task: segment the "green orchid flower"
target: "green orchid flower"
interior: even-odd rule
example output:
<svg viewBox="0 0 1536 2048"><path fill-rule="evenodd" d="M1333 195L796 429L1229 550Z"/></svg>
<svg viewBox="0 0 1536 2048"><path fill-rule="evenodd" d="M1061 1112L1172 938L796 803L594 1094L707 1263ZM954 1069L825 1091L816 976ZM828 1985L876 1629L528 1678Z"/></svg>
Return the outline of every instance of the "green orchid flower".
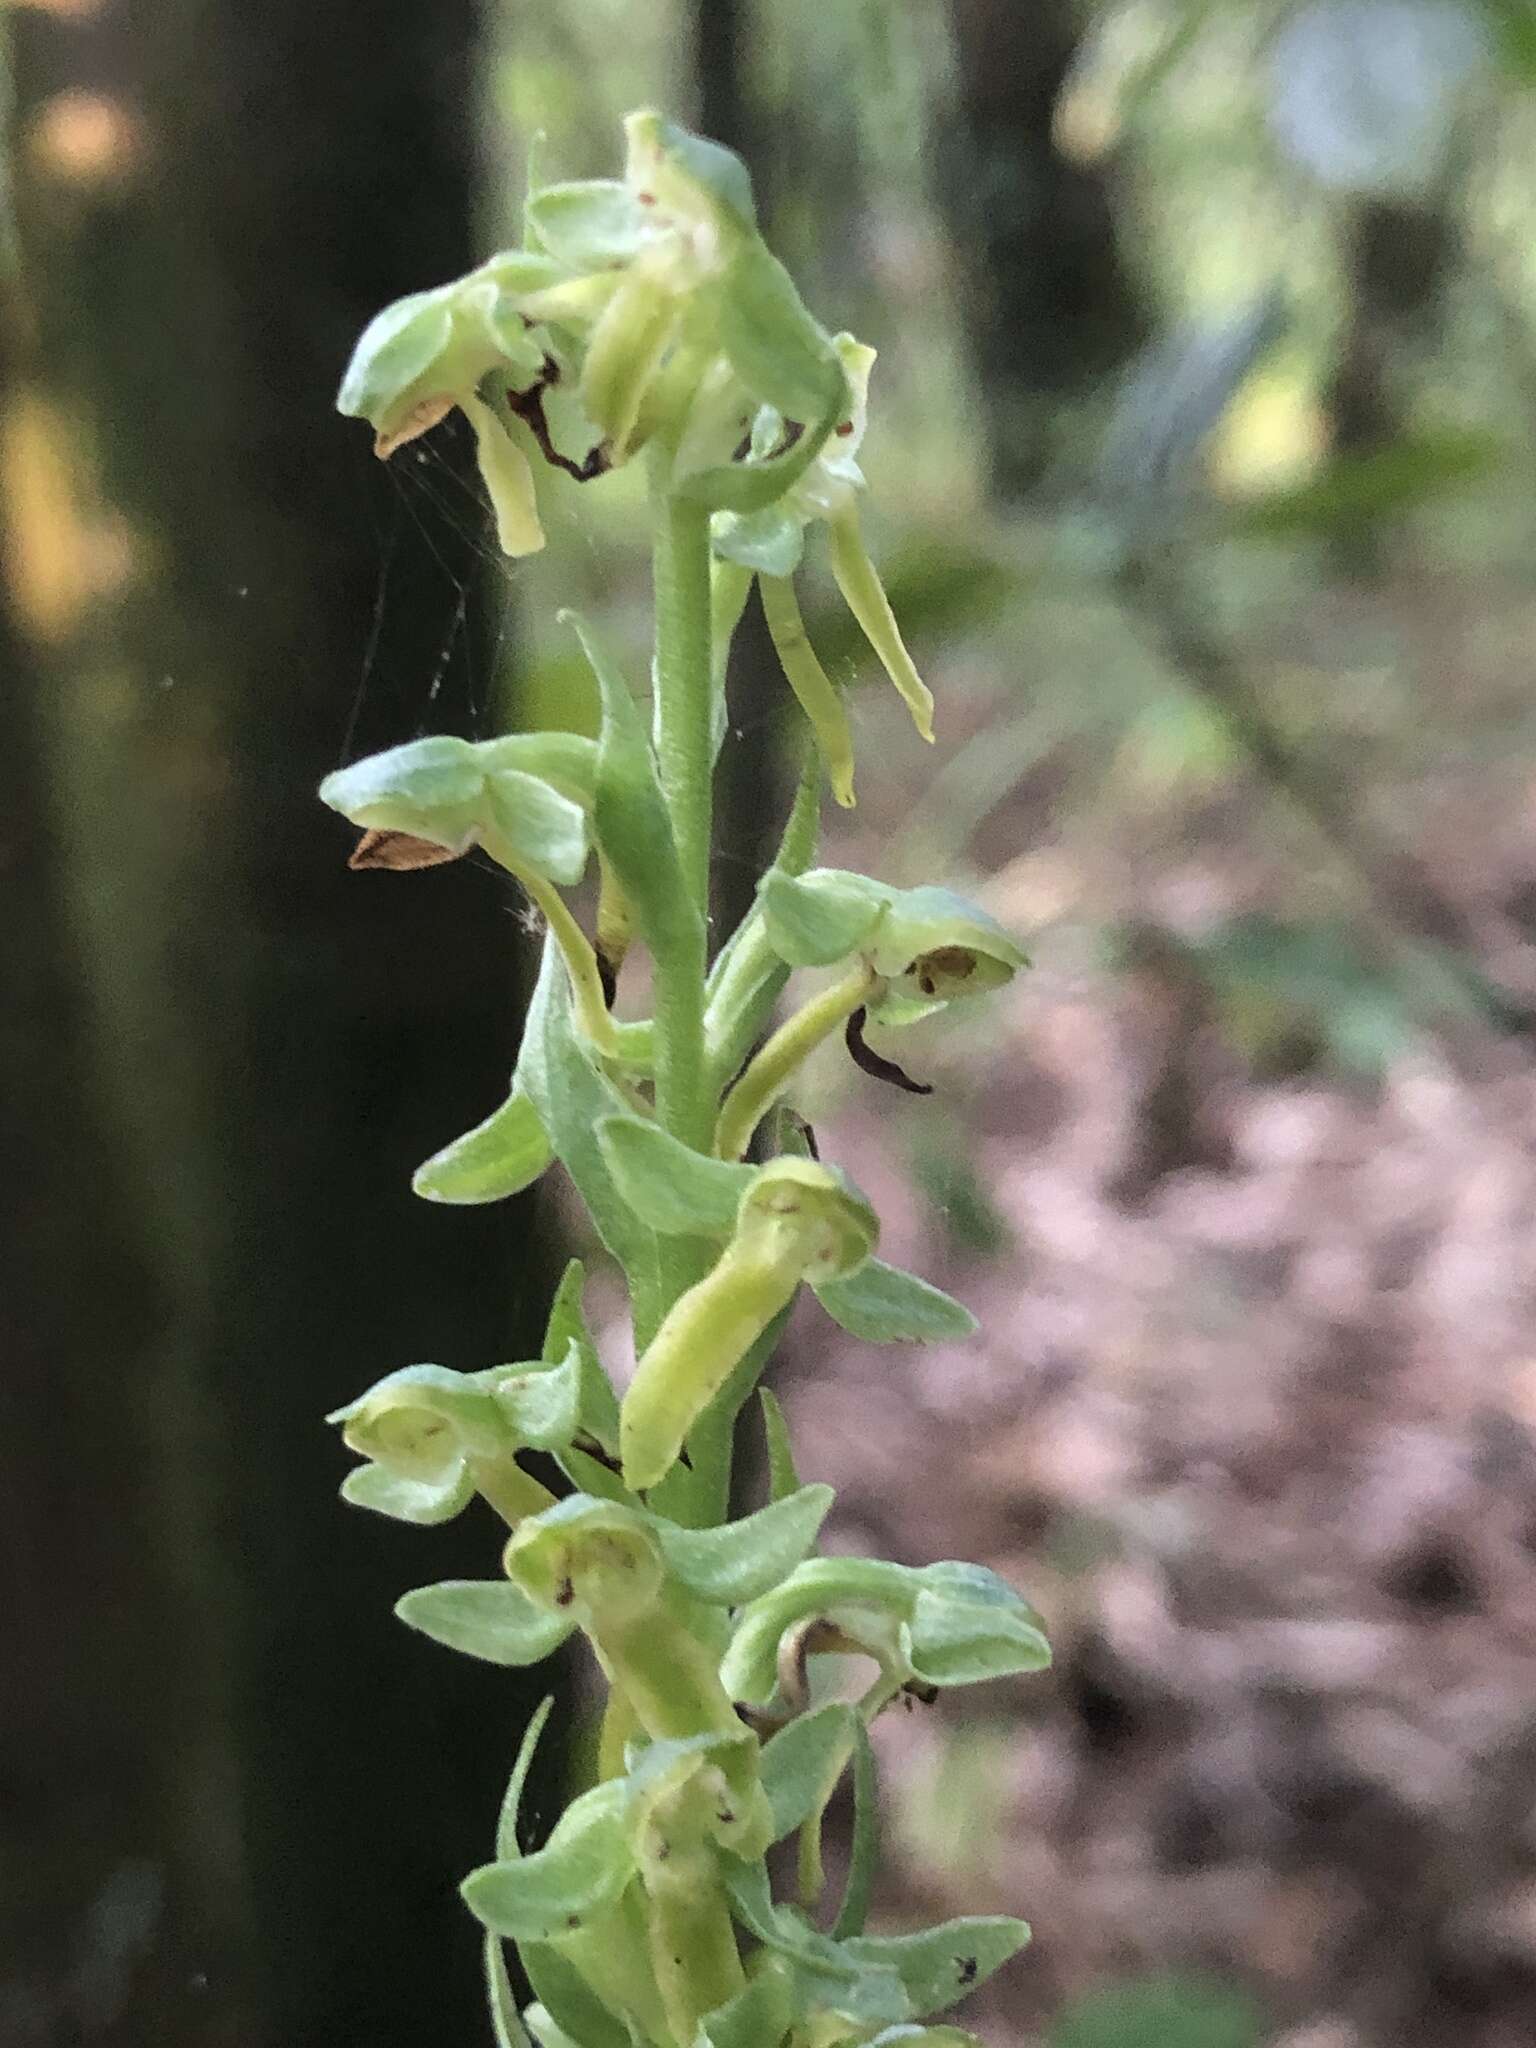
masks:
<svg viewBox="0 0 1536 2048"><path fill-rule="evenodd" d="M325 1419L341 1426L345 1444L367 1462L348 1475L341 1494L349 1502L411 1523L434 1524L455 1517L478 1491L512 1523L551 1505L550 1491L517 1464L516 1453L525 1446L547 1448L551 1438L547 1427L525 1425L560 1390L552 1385L529 1402L523 1390L528 1378L538 1376L541 1367L507 1367L469 1376L434 1365L421 1364L397 1370ZM517 1394L504 1404L496 1392L505 1381L518 1381Z"/></svg>
<svg viewBox="0 0 1536 2048"><path fill-rule="evenodd" d="M659 1482L675 1463L691 1428L751 1348L787 1306L801 1283L831 1282L854 1274L874 1252L879 1224L870 1204L839 1172L809 1160L781 1156L751 1175L741 1196L734 1233L705 1277L679 1297L652 1338L621 1403L621 1455L626 1483L638 1492Z"/></svg>
<svg viewBox="0 0 1536 2048"><path fill-rule="evenodd" d="M854 763L851 731L841 693L826 672L810 643L791 580L802 559L806 527L821 521L829 530L831 567L841 593L924 738L933 741L933 699L916 670L862 536L857 502L867 486L857 459L867 424L869 378L877 353L845 332L834 340L853 403L811 462L773 504L751 511L719 511L712 520L715 625L725 638L738 620L755 576L769 630L787 680L809 721L836 800L846 808L854 804ZM752 424L752 447L764 454L794 434L781 412L764 406Z"/></svg>

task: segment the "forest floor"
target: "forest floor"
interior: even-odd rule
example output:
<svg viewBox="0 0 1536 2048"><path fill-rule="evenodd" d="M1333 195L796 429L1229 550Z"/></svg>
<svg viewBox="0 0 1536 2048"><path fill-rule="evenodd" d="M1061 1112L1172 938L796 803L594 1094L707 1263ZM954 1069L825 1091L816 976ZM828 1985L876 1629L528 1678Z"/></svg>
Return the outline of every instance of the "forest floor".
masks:
<svg viewBox="0 0 1536 2048"><path fill-rule="evenodd" d="M1024 1911L1036 1946L973 2011L990 2040L1033 2043L1088 1986L1184 1967L1246 1986L1285 2048L1510 2048L1536 2032L1536 1053L1497 1032L1423 1029L1367 966L1272 972L1281 932L1335 930L1329 865L1238 758L1156 789L1120 745L1117 786L1085 811L1060 753L1043 757L964 839L992 907L1036 938L1036 965L976 1023L920 1027L900 1043L902 1061L941 1089L921 1106L853 1077L823 1104L835 1151L888 1219L882 1250L966 1299L983 1333L963 1347L872 1350L803 1309L786 1389L805 1475L839 1486L836 1547L985 1560L1030 1593L1052 1626L1055 1671L884 1720L878 1738L898 1876L879 1903L886 1914ZM1328 770L1420 862L1506 987L1529 992L1536 767L1517 722L1534 611L1524 592L1440 586L1418 573L1257 629L1243 656L1260 678L1290 677L1301 722L1330 700ZM870 709L894 783L827 852L837 864L902 863L905 826L931 767ZM995 653L958 657L948 699L955 746L1003 715ZM1112 631L1061 606L1038 630L1042 661ZM1350 1007L1383 1030L1371 1059L1340 1060L1338 1016ZM1423 693L1422 743L1388 748L1406 694ZM1383 676L1397 695L1374 731Z"/></svg>

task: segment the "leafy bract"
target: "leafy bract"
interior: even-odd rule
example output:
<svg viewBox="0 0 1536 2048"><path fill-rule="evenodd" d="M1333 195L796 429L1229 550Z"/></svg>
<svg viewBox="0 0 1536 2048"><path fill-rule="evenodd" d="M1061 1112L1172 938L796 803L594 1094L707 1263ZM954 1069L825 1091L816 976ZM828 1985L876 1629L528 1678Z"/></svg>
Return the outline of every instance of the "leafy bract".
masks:
<svg viewBox="0 0 1536 2048"><path fill-rule="evenodd" d="M537 1608L518 1588L503 1581L449 1581L411 1591L397 1602L395 1612L404 1623L446 1646L491 1663L518 1667L533 1664L553 1653L571 1632L572 1620Z"/></svg>
<svg viewBox="0 0 1536 2048"><path fill-rule="evenodd" d="M412 1179L412 1190L424 1199L447 1204L476 1204L502 1200L520 1192L537 1180L553 1161L554 1153L535 1109L526 1096L515 1089L505 1102L480 1124L440 1149L418 1168Z"/></svg>

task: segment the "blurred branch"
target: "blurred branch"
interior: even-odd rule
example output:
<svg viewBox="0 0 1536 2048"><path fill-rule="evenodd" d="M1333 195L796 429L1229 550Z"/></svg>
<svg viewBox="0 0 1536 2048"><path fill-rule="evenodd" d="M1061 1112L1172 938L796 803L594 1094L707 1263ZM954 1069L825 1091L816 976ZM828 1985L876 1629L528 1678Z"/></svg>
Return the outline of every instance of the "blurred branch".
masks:
<svg viewBox="0 0 1536 2048"><path fill-rule="evenodd" d="M1316 769L1275 720L1227 645L1207 626L1176 564L1147 550L1127 556L1116 580L1120 598L1148 641L1242 749L1269 787L1311 826L1375 917L1418 997L1417 1009L1438 1012L1437 1028L1461 1032L1490 1026L1502 1036L1536 1037L1536 1012L1525 1000L1492 982L1476 963L1477 936L1462 910L1440 891L1415 857L1378 834L1335 780Z"/></svg>

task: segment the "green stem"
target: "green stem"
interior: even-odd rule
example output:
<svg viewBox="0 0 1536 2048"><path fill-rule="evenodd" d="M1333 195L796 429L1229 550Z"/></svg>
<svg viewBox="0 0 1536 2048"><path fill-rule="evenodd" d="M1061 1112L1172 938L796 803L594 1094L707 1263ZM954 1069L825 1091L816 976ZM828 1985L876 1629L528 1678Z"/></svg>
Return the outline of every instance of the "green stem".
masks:
<svg viewBox="0 0 1536 2048"><path fill-rule="evenodd" d="M655 960L658 1020L656 1074L658 1115L665 1129L697 1149L708 1151L713 1108L704 1057L704 986L707 945L713 771L710 552L707 508L673 497L667 489L666 450L658 450L654 475L655 731L658 770L686 889L699 914L697 936L667 948Z"/></svg>
<svg viewBox="0 0 1536 2048"><path fill-rule="evenodd" d="M544 918L550 933L560 949L572 986L579 1022L598 1053L605 1057L617 1057L620 1043L605 998L602 979L593 947L556 888L549 881L519 862L500 838L487 833L484 842L486 851L521 884Z"/></svg>
<svg viewBox="0 0 1536 2048"><path fill-rule="evenodd" d="M879 978L868 964L864 963L816 996L795 1013L768 1039L723 1103L716 1129L714 1150L719 1157L733 1161L744 1154L757 1125L809 1054L868 1000Z"/></svg>

